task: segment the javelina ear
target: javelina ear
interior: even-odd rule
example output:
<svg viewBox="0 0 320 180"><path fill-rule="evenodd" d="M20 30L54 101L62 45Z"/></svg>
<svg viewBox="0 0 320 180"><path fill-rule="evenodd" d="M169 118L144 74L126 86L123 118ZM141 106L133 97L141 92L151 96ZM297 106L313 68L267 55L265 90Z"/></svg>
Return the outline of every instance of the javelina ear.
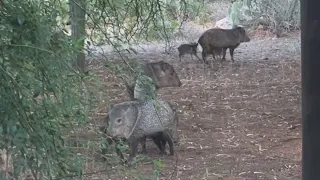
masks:
<svg viewBox="0 0 320 180"><path fill-rule="evenodd" d="M114 104L110 104L109 107L109 112L114 106Z"/></svg>

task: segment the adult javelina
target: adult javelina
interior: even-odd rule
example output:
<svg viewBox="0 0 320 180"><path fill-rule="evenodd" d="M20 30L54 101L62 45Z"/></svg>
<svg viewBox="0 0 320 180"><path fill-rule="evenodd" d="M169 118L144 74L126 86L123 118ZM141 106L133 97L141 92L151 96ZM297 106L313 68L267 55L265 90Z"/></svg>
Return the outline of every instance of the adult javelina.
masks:
<svg viewBox="0 0 320 180"><path fill-rule="evenodd" d="M149 136L148 137L152 139L159 149L161 154L165 154L165 147L168 138L172 138L175 144L178 140L178 136L177 131L174 131L173 137L169 137L167 133L160 132L158 133L153 134ZM108 147L112 144L115 143L115 147L116 153L121 157L119 158L124 159L123 155L117 145L120 141L120 139L125 142L127 140L123 138L113 138L109 136L106 136L106 147L102 149L102 154L106 154L107 150L108 152L107 147ZM100 131L105 135L107 135L107 130L110 121L109 114L106 115L104 122L104 126L100 127ZM146 140L147 136L144 137L140 139L140 143L142 147L142 153L147 153L146 150ZM176 109L175 109L170 105L173 111L175 120L174 119L175 125L175 129L177 129L178 122L178 118L176 113ZM170 150L170 154L173 154L172 149Z"/></svg>
<svg viewBox="0 0 320 180"><path fill-rule="evenodd" d="M155 93L152 89L158 90L159 88L170 87L180 87L182 84L175 70L172 65L163 61L160 61L156 62L145 62L139 63L139 64L136 69L140 74L141 72L142 77L147 76L143 78L147 80L149 79L147 78L151 79L154 84L146 87L145 86L141 87L143 83L139 83L141 79L137 79L140 77L135 77L126 82L126 88L129 94L131 100L139 99L142 100L145 98L141 97L146 95L139 95L139 91L144 91L142 90L149 91Z"/></svg>
<svg viewBox="0 0 320 180"><path fill-rule="evenodd" d="M200 59L197 54L197 51L198 43L192 43L190 44L183 44L178 47L179 55L179 59L181 62L181 57L186 54L190 54L193 61L193 55L195 55L200 61Z"/></svg>
<svg viewBox="0 0 320 180"><path fill-rule="evenodd" d="M171 137L175 136L177 124L175 116L170 104L164 101L148 100L143 101L131 101L117 104L110 107L109 114L110 121L109 126L107 132L111 137L116 138L123 138L127 140L131 149L130 156L129 154L128 162L130 162L137 152L137 147L142 138L147 137L159 137L159 132L161 136L168 142L170 149L170 153L172 156L174 152L173 147L173 141ZM156 146L162 146L160 143Z"/></svg>
<svg viewBox="0 0 320 180"><path fill-rule="evenodd" d="M215 51L220 52L222 49L223 55L222 59L226 60L225 59L226 51L229 47L230 51L231 60L234 61L233 55L234 53L235 48L236 48L243 42L248 42L251 40L250 39L247 35L244 28L243 27L235 26L234 28L230 29L222 29L216 28L210 29L204 32L200 37L198 41L202 48L203 49L202 54L203 61L206 63L206 57L208 53L213 55L214 60L215 58Z"/></svg>

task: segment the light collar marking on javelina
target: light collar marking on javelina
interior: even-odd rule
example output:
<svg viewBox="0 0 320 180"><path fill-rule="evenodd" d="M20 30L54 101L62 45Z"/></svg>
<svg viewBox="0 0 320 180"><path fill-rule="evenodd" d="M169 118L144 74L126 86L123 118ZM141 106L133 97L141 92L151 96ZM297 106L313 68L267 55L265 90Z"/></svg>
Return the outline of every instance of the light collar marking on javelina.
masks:
<svg viewBox="0 0 320 180"><path fill-rule="evenodd" d="M134 131L134 130L136 127L140 119L140 114L141 114L139 110L138 110L136 106L134 106L137 111L137 118L133 126L132 125L132 130L130 132L126 137L126 139L129 139Z"/></svg>

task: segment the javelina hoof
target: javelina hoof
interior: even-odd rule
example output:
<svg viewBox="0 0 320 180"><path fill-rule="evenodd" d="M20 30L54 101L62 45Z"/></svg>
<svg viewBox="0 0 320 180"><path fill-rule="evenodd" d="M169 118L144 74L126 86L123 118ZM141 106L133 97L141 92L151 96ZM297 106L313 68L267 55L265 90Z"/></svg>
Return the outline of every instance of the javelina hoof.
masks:
<svg viewBox="0 0 320 180"><path fill-rule="evenodd" d="M166 155L168 153L164 151L165 152L162 152L158 153L162 156Z"/></svg>
<svg viewBox="0 0 320 180"><path fill-rule="evenodd" d="M131 167L135 165L136 163L136 161L132 160L126 160L123 162L123 166L124 165L128 167Z"/></svg>
<svg viewBox="0 0 320 180"><path fill-rule="evenodd" d="M174 151L173 148L170 147L170 156L173 156L174 155Z"/></svg>

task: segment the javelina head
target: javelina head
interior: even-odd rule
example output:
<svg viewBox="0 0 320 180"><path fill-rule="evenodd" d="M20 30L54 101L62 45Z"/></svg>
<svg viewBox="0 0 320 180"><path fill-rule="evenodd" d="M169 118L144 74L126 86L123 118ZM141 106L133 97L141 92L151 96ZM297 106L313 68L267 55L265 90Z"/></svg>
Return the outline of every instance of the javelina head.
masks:
<svg viewBox="0 0 320 180"><path fill-rule="evenodd" d="M153 75L152 74L152 78L155 82L157 88L168 87L180 87L182 84L179 78L172 65L163 61L159 61L159 62L149 64L149 68L150 68Z"/></svg>
<svg viewBox="0 0 320 180"><path fill-rule="evenodd" d="M127 139L130 137L133 127L133 126L138 118L139 113L134 103L126 102L114 105L110 105L109 110L109 125L107 130L107 134L112 137L117 138L123 138Z"/></svg>
<svg viewBox="0 0 320 180"><path fill-rule="evenodd" d="M244 28L239 26L235 26L235 30L240 34L238 34L240 38L240 42L249 42L250 40L250 39L246 33L245 29Z"/></svg>
<svg viewBox="0 0 320 180"><path fill-rule="evenodd" d="M193 52L197 52L198 43L194 42L190 44L190 48L191 47Z"/></svg>

